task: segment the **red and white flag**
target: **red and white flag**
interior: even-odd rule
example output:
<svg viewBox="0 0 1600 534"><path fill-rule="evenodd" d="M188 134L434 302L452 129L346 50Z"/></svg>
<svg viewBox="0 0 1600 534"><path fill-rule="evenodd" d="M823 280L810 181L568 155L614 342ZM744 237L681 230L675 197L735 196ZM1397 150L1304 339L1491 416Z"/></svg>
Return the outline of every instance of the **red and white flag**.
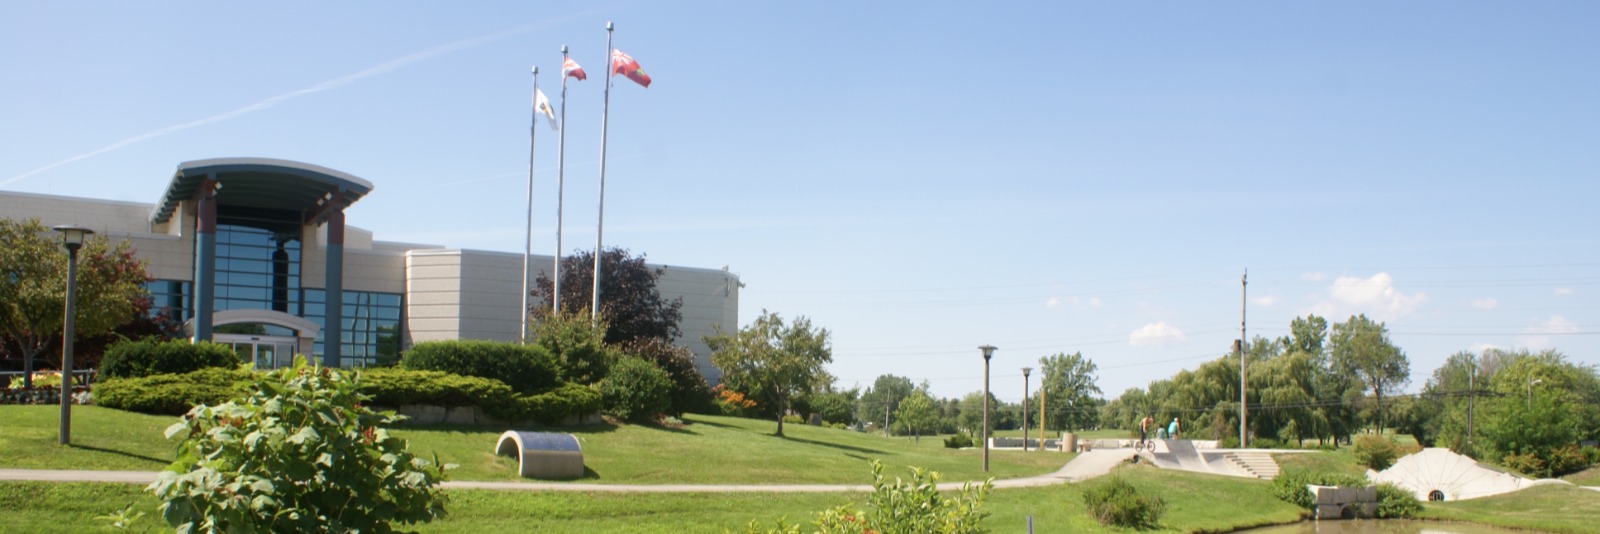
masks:
<svg viewBox="0 0 1600 534"><path fill-rule="evenodd" d="M652 80L640 67L638 63L632 58L619 49L612 49L612 76L620 74L637 83L644 87L648 88Z"/></svg>
<svg viewBox="0 0 1600 534"><path fill-rule="evenodd" d="M586 75L585 73L579 64L569 57L564 58L563 69L563 74L564 78L569 77L575 78L581 81L586 79Z"/></svg>

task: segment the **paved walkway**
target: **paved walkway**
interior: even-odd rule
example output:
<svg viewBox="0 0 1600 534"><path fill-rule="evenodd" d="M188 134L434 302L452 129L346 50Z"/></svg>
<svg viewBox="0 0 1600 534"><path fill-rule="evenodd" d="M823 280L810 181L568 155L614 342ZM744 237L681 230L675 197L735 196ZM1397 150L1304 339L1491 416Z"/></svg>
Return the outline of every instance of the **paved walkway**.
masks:
<svg viewBox="0 0 1600 534"><path fill-rule="evenodd" d="M803 492L869 492L874 489L869 485L706 485L689 484L643 485L533 482L449 481L444 483L446 489L478 489L508 491L567 491L633 493L733 493L766 492L794 493ZM994 480L994 488L1016 488L1049 486L1079 481L1103 475L1134 454L1131 449L1109 449L1083 453L1054 473L1030 477ZM17 481L88 482L147 484L157 479L158 471L113 471L0 469L0 480ZM938 485L940 489L953 490L971 482L943 482Z"/></svg>

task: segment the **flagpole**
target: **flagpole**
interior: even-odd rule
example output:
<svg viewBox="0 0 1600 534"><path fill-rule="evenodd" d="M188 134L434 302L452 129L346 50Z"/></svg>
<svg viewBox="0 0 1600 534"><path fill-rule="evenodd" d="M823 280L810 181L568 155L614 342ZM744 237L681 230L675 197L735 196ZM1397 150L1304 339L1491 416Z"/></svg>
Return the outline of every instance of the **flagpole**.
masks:
<svg viewBox="0 0 1600 534"><path fill-rule="evenodd" d="M608 33L607 46L607 69L603 75L605 82L602 125L602 143L600 159L599 202L599 211L594 259L593 286L591 309L591 321L597 320L600 302L601 270L603 234L605 177L606 165L606 147L609 104L609 92L612 84L613 58L612 39L614 31L614 24L608 21L606 28Z"/></svg>
<svg viewBox="0 0 1600 534"><path fill-rule="evenodd" d="M533 65L532 70L533 79L532 110L530 117L530 145L527 190L527 210L525 220L525 251L523 256L522 275L522 292L520 314L520 330L516 340L520 343L525 342L528 331L528 303L530 290L529 285L529 278L531 250L531 235L533 199L534 149L537 129L538 113L537 105L538 97L538 67Z"/></svg>
<svg viewBox="0 0 1600 534"><path fill-rule="evenodd" d="M563 45L561 49L563 56L563 65L560 126L558 132L558 196L556 238L553 273L552 309L559 314L561 295L562 233L564 198L564 145L566 118L567 75L565 67L569 51L567 46Z"/></svg>

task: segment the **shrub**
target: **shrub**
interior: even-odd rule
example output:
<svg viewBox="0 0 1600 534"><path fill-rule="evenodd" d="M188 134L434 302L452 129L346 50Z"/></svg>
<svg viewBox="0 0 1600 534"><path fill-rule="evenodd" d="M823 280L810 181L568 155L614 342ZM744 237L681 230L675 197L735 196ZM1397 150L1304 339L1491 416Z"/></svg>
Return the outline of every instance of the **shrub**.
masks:
<svg viewBox="0 0 1600 534"><path fill-rule="evenodd" d="M953 496L942 495L936 488L938 474L919 468L912 468L912 479L907 481L897 478L891 483L883 474L883 465L874 459L872 465L874 491L866 497L870 511L852 510L846 505L820 512L813 523L817 534L913 533L922 534L973 534L985 532L980 523L990 514L979 509L993 485L991 478L978 487L965 483L959 493ZM746 527L746 533L799 534L799 527L780 519L776 528L762 531L755 521Z"/></svg>
<svg viewBox="0 0 1600 534"><path fill-rule="evenodd" d="M711 400L711 391L704 378L695 364L693 353L686 348L655 338L625 342L622 347L623 353L641 358L654 364L666 373L673 384L669 395L670 402L664 413L680 416L685 413L705 411Z"/></svg>
<svg viewBox="0 0 1600 534"><path fill-rule="evenodd" d="M1280 499L1308 510L1314 508L1314 497L1308 489L1307 485L1336 486L1366 486L1366 480L1362 477L1342 473L1321 471L1312 471L1296 468L1286 468L1272 482L1272 493Z"/></svg>
<svg viewBox="0 0 1600 534"><path fill-rule="evenodd" d="M974 446L974 442L971 436L963 432L952 435L944 440L944 446L953 449L966 448Z"/></svg>
<svg viewBox="0 0 1600 534"><path fill-rule="evenodd" d="M255 532L389 532L391 523L410 524L427 522L444 515L443 468L412 455L403 439L390 436L383 427L397 419L362 406L358 375L352 379L343 371L307 365L303 357L297 357L294 366L267 373L244 397L214 406L198 405L166 431L166 436L185 435L176 461L147 488L162 500L161 516L178 531Z"/></svg>
<svg viewBox="0 0 1600 534"><path fill-rule="evenodd" d="M1141 529L1158 527L1161 518L1165 510L1165 501L1158 496L1146 495L1121 477L1111 477L1110 480L1092 485L1084 491L1084 498L1089 514L1099 522L1104 525Z"/></svg>
<svg viewBox="0 0 1600 534"><path fill-rule="evenodd" d="M99 373L102 378L133 378L164 374L181 374L207 368L232 367L244 362L228 345L204 341L192 343L186 340L175 340L165 341L152 337L134 341L124 341L111 345L101 358Z"/></svg>
<svg viewBox="0 0 1600 534"><path fill-rule="evenodd" d="M726 388L725 385L720 384L712 389L714 396L713 403L717 410L717 414L734 417L751 417L755 413L756 401L749 399L742 393Z"/></svg>
<svg viewBox="0 0 1600 534"><path fill-rule="evenodd" d="M421 404L452 407L461 406L478 406L486 409L503 408L514 401L516 397L510 386L498 380L473 376L465 376L438 371L429 371L393 368L370 368L363 371L359 387L362 394L370 396L373 405L397 408L402 405Z"/></svg>
<svg viewBox="0 0 1600 534"><path fill-rule="evenodd" d="M1409 518L1421 511L1422 506L1413 493L1390 483L1385 483L1377 486L1378 505L1375 515L1379 518Z"/></svg>
<svg viewBox="0 0 1600 534"><path fill-rule="evenodd" d="M1366 434L1354 440L1353 453L1358 462L1376 471L1382 471L1389 468L1402 453L1402 448L1392 440L1378 435Z"/></svg>
<svg viewBox="0 0 1600 534"><path fill-rule="evenodd" d="M236 396L255 379L255 373L237 368L209 368L182 374L160 374L136 378L114 378L101 381L94 386L94 401L100 406L149 414L178 415L186 413L196 404L218 404Z"/></svg>
<svg viewBox="0 0 1600 534"><path fill-rule="evenodd" d="M559 424L570 416L582 416L596 413L603 407L602 395L589 386L569 382L556 389L535 395L519 395L514 403L504 412L492 410L489 413L515 421L536 421L546 424Z"/></svg>
<svg viewBox="0 0 1600 534"><path fill-rule="evenodd" d="M454 374L500 380L518 393L533 394L558 386L560 373L555 357L545 348L534 345L520 345L504 342L473 340L451 340L418 343L404 355L402 366L407 369L441 371Z"/></svg>
<svg viewBox="0 0 1600 534"><path fill-rule="evenodd" d="M782 419L784 423L789 424L801 425L806 424L805 419L797 415L784 415Z"/></svg>
<svg viewBox="0 0 1600 534"><path fill-rule="evenodd" d="M586 311L579 313L563 312L556 314L545 312L539 314L532 328L532 344L546 350L557 361L560 380L585 384L595 384L608 375L611 364L618 358L613 350L603 343L609 324L603 320L593 322Z"/></svg>
<svg viewBox="0 0 1600 534"><path fill-rule="evenodd" d="M670 404L673 384L667 373L650 362L638 357L625 357L611 367L610 372L597 386L606 411L623 420L637 423L650 421L656 415L664 412Z"/></svg>

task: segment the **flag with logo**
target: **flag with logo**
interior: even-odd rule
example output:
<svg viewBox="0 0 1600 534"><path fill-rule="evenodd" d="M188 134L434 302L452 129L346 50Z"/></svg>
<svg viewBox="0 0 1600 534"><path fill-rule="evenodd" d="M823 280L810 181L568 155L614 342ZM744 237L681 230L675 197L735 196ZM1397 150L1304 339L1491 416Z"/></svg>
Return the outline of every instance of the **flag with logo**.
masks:
<svg viewBox="0 0 1600 534"><path fill-rule="evenodd" d="M547 97L541 90L535 88L535 100L534 104L536 112L544 115L547 119L548 124L552 130L559 130L559 128L555 114Z"/></svg>
<svg viewBox="0 0 1600 534"><path fill-rule="evenodd" d="M644 87L648 88L652 80L640 67L638 63L630 56L618 49L612 49L612 76L620 74L637 83Z"/></svg>

